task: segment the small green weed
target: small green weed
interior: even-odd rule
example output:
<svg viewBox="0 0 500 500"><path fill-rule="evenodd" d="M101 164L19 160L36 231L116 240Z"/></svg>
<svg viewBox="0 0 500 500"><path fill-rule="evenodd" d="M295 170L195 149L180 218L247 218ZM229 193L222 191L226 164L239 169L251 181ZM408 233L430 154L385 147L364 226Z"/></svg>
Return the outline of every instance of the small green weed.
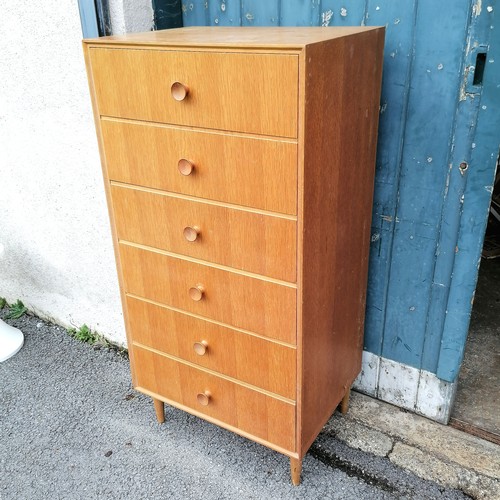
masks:
<svg viewBox="0 0 500 500"><path fill-rule="evenodd" d="M67 330L70 335L77 340L84 342L99 348L101 347L108 348L115 347L107 339L98 333L92 330L85 324L78 329L74 328Z"/></svg>
<svg viewBox="0 0 500 500"><path fill-rule="evenodd" d="M8 305L6 299L4 297L0 297L0 309L2 309Z"/></svg>
<svg viewBox="0 0 500 500"><path fill-rule="evenodd" d="M85 324L78 329L74 328L68 330L68 332L72 337L76 339L90 344L94 344L96 339L96 334Z"/></svg>
<svg viewBox="0 0 500 500"><path fill-rule="evenodd" d="M75 339L86 343L93 346L96 349L104 348L112 350L125 357L127 357L128 353L127 349L121 346L115 344L109 341L104 337L98 333L92 330L85 324L78 328L71 328L67 330L68 334Z"/></svg>
<svg viewBox="0 0 500 500"><path fill-rule="evenodd" d="M17 300L17 302L9 306L9 311L4 318L9 319L18 319L22 317L28 310L20 300Z"/></svg>

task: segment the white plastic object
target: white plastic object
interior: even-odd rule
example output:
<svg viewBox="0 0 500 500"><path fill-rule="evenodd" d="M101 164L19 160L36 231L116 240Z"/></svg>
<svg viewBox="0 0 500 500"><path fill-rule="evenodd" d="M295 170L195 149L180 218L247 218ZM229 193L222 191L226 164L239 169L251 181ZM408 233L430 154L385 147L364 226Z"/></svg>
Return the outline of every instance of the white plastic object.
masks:
<svg viewBox="0 0 500 500"><path fill-rule="evenodd" d="M24 343L24 336L22 332L18 329L7 324L0 319L0 362L5 361L16 354L20 350Z"/></svg>

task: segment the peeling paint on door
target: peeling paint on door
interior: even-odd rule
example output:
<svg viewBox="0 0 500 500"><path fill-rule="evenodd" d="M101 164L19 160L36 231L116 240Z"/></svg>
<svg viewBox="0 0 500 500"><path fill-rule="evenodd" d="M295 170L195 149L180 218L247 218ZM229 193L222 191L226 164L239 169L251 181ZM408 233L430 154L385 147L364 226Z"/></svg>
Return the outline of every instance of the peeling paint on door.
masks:
<svg viewBox="0 0 500 500"><path fill-rule="evenodd" d="M477 274L477 269L499 143L498 91L500 87L499 36L494 20L496 1L456 0L437 6L435 0L408 0L404 2L356 0L341 3L336 0L271 0L264 2L253 0L230 1L210 0L208 4L209 17L205 16L205 1L194 0L189 4L183 3L184 25L213 24L216 16L221 23L236 25L340 26L345 25L383 25L387 27L373 214L365 332L365 350L373 356L396 363L427 374L427 378L437 375L447 383L445 392L451 399L463 352ZM383 388L383 380L392 378L385 370L367 370L363 378L379 377L366 385ZM414 395L418 392L418 377L412 376L410 383ZM485 62L484 76L478 79L477 62ZM426 383L426 387L441 387L440 382ZM439 395L441 416L447 414ZM411 407L426 407L417 403Z"/></svg>

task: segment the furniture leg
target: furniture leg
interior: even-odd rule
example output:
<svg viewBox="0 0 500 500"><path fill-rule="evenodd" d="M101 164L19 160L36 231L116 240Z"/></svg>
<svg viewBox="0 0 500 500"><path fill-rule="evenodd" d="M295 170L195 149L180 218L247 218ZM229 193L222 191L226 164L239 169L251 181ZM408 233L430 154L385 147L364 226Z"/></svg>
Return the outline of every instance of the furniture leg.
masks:
<svg viewBox="0 0 500 500"><path fill-rule="evenodd" d="M350 394L350 389L348 389L342 400L340 404L340 409L341 413L345 415L347 412L348 411Z"/></svg>
<svg viewBox="0 0 500 500"><path fill-rule="evenodd" d="M165 419L164 404L164 402L158 399L153 398L154 405L157 419L159 423L164 423Z"/></svg>
<svg viewBox="0 0 500 500"><path fill-rule="evenodd" d="M297 487L300 484L301 478L302 463L302 459L298 458L290 458L290 468L292 484Z"/></svg>

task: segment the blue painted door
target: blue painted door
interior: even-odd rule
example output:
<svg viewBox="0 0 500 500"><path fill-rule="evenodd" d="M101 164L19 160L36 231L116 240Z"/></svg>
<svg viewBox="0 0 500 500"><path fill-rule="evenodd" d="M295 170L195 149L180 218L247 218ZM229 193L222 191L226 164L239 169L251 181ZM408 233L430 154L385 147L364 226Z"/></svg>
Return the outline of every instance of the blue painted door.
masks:
<svg viewBox="0 0 500 500"><path fill-rule="evenodd" d="M470 314L500 138L499 112L500 61L498 31L494 25L496 1L451 0L440 2L433 0L266 0L182 0L183 25L246 26L269 25L309 26L382 25L387 26L374 207L373 212L370 267L365 336L365 349L379 356L434 373L446 381L455 381L461 363ZM473 75L478 55L485 63L484 75Z"/></svg>
<svg viewBox="0 0 500 500"><path fill-rule="evenodd" d="M95 38L99 36L98 24L96 6L94 0L78 0L78 4L81 24L83 37L86 38Z"/></svg>

